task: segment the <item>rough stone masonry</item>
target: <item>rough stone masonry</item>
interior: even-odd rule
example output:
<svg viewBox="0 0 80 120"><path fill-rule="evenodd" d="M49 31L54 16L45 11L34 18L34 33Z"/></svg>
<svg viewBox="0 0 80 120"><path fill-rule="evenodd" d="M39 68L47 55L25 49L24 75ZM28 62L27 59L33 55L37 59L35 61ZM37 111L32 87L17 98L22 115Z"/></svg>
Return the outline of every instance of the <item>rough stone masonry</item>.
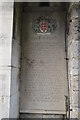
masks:
<svg viewBox="0 0 80 120"><path fill-rule="evenodd" d="M79 79L80 73L80 4L78 3L71 3L70 6L68 16L68 27L67 42L67 47L68 55L67 53L68 61L68 72L69 88L70 104L70 117L73 118L80 118L80 77Z"/></svg>

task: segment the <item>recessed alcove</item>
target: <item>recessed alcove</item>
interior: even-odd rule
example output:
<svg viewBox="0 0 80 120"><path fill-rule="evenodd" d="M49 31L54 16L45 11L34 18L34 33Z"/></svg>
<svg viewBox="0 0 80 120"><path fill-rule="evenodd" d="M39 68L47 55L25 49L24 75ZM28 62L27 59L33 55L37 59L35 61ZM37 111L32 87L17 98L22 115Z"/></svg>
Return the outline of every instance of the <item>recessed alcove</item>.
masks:
<svg viewBox="0 0 80 120"><path fill-rule="evenodd" d="M11 103L10 114L11 118L15 113L15 117L20 115L20 117L24 118L25 116L28 117L40 117L38 116L50 117L50 115L54 117L61 117L66 116L66 97L68 96L67 71L67 66L66 68L67 63L65 57L66 59L66 51L65 53L66 45L66 41L65 37L66 33L65 32L66 26L66 21L67 7L66 3L59 3L43 2L41 3L15 3L14 8L15 10L14 15L13 34L13 38L12 47L13 45L12 52L12 66L16 66L12 69L12 75L11 73L12 78L11 85L11 94L15 94L11 97ZM40 24L38 20L37 19L41 17L44 16L43 19L43 23L46 22L45 26L45 28L43 24L42 28L36 28L39 29L39 33L32 30L32 19L37 20L38 24ZM56 20L57 24L56 28L53 32L52 30L54 26L54 19ZM53 20L53 23L47 23L51 21L49 20ZM55 100L59 100L56 104ZM37 26L36 22L34 24ZM39 97L39 92L41 94ZM42 100L43 102L45 104L42 104ZM45 31L42 29L46 29ZM42 22L41 19L40 22ZM42 90L44 91L40 92ZM58 81L59 78L59 83ZM61 83L60 81L61 78ZM34 98L34 103L33 101ZM64 101L64 106L63 104Z"/></svg>

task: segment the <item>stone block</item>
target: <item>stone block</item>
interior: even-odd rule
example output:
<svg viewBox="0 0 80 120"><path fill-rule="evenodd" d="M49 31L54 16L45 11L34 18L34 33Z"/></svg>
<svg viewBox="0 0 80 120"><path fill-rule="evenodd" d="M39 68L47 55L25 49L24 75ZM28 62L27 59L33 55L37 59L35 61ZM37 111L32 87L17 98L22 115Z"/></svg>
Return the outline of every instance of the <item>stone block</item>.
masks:
<svg viewBox="0 0 80 120"><path fill-rule="evenodd" d="M35 114L27 113L29 114L23 113L21 115L20 113L20 118L32 118L34 120L36 117L36 120L42 120L42 114L37 114L33 113Z"/></svg>
<svg viewBox="0 0 80 120"><path fill-rule="evenodd" d="M9 114L10 104L10 97L8 96L9 97L3 96L2 101L2 118L9 118Z"/></svg>
<svg viewBox="0 0 80 120"><path fill-rule="evenodd" d="M80 79L80 65L78 70L79 76L79 81ZM80 64L80 63L79 62L79 64Z"/></svg>
<svg viewBox="0 0 80 120"><path fill-rule="evenodd" d="M71 118L79 118L79 111L80 109L78 108L73 108L73 109L71 113Z"/></svg>
<svg viewBox="0 0 80 120"><path fill-rule="evenodd" d="M12 66L14 66L18 68L19 66L20 68L20 46L17 41L18 40L14 40L13 38L13 42L11 43L13 43L12 50Z"/></svg>
<svg viewBox="0 0 80 120"><path fill-rule="evenodd" d="M77 7L73 7L71 13L71 19L74 20L76 19L74 18L78 18L79 14L78 16L78 9L75 8ZM74 6L76 6L75 4Z"/></svg>
<svg viewBox="0 0 80 120"><path fill-rule="evenodd" d="M78 41L74 41L76 42L73 42L73 48L72 49L73 53L73 57L78 57Z"/></svg>
<svg viewBox="0 0 80 120"><path fill-rule="evenodd" d="M0 76L2 83L2 95L5 96L10 96L10 91L11 77L11 68L9 67L0 67Z"/></svg>
<svg viewBox="0 0 80 120"><path fill-rule="evenodd" d="M56 114L52 115L46 115L44 114L42 118L46 120L48 120L50 118L59 118L59 119L61 120L63 119L60 119L60 118L63 118L63 115L54 115Z"/></svg>
<svg viewBox="0 0 80 120"><path fill-rule="evenodd" d="M70 48L71 52L71 57L73 58L74 56L74 58L78 57L78 41L74 41L71 45L71 50Z"/></svg>
<svg viewBox="0 0 80 120"><path fill-rule="evenodd" d="M11 47L9 46L5 46L7 47L3 46L2 49L0 46L0 66L6 66L11 65Z"/></svg>
<svg viewBox="0 0 80 120"><path fill-rule="evenodd" d="M0 96L0 120L2 119L2 96Z"/></svg>
<svg viewBox="0 0 80 120"><path fill-rule="evenodd" d="M19 69L17 68L12 67L11 70L11 95L12 95L19 91Z"/></svg>
<svg viewBox="0 0 80 120"><path fill-rule="evenodd" d="M2 5L1 3L2 11L3 12L8 12L12 13L13 11L13 1L11 0L5 0L7 1L3 0Z"/></svg>
<svg viewBox="0 0 80 120"><path fill-rule="evenodd" d="M19 116L19 91L17 92L11 96L10 101L10 118L18 118Z"/></svg>
<svg viewBox="0 0 80 120"><path fill-rule="evenodd" d="M0 36L1 38L2 30L2 15L0 11Z"/></svg>
<svg viewBox="0 0 80 120"><path fill-rule="evenodd" d="M2 96L2 75L0 73L0 96Z"/></svg>
<svg viewBox="0 0 80 120"><path fill-rule="evenodd" d="M11 65L11 51L12 39L12 35L13 21L13 2L9 3L5 2L2 2L2 6L1 4L0 7L2 7L1 11L2 13L2 15L0 17L0 22L1 24L0 25L2 29L0 31L0 65L5 65L3 66Z"/></svg>
<svg viewBox="0 0 80 120"><path fill-rule="evenodd" d="M78 84L79 84L78 81L74 81L73 79L72 88L72 89L77 91L78 89L79 91Z"/></svg>
<svg viewBox="0 0 80 120"><path fill-rule="evenodd" d="M3 21L4 25L3 23L2 29L2 33L0 35L0 65L5 65L3 66L10 65L11 65L11 49L12 41L11 43L12 39L12 33L10 33L11 29L12 25L11 27L13 21L12 20L8 20L7 18L7 21L4 17Z"/></svg>
<svg viewBox="0 0 80 120"><path fill-rule="evenodd" d="M72 68L77 69L78 69L78 56L77 58L73 58L71 61L71 68L74 69Z"/></svg>
<svg viewBox="0 0 80 120"><path fill-rule="evenodd" d="M79 98L78 94L79 96L78 91L73 91L72 94L72 106L75 107L79 107L78 100L79 102Z"/></svg>
<svg viewBox="0 0 80 120"><path fill-rule="evenodd" d="M78 76L78 69L76 68L77 69L73 68L71 72L72 75L74 76Z"/></svg>

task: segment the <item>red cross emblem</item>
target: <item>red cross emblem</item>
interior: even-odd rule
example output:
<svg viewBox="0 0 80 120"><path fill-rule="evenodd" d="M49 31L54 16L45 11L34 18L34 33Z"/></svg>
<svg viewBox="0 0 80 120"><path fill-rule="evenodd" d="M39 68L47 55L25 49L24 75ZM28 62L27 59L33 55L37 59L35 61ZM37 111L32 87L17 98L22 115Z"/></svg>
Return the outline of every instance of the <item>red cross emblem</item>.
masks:
<svg viewBox="0 0 80 120"><path fill-rule="evenodd" d="M40 25L40 31L44 33L47 32L48 28L48 23L46 22L41 22Z"/></svg>

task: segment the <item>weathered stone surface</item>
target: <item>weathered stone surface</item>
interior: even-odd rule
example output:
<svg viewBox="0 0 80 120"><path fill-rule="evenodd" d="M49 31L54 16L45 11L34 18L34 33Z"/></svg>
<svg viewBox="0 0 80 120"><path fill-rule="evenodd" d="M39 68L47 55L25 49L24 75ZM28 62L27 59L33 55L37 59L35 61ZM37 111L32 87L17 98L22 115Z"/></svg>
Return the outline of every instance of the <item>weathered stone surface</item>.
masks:
<svg viewBox="0 0 80 120"><path fill-rule="evenodd" d="M76 107L78 108L79 107L78 104L78 91L74 90L72 92L72 104L73 108Z"/></svg>
<svg viewBox="0 0 80 120"><path fill-rule="evenodd" d="M80 49L79 45L80 47L79 42L80 35L79 32L80 28L79 27L79 20L78 22L79 18L78 20L79 16L79 9L78 5L80 4L77 3L72 3L70 8L70 12L69 16L70 20L69 27L69 35L67 41L68 39L67 43L68 41L68 59L69 57L68 66L68 75L69 83L70 99L70 109L71 107L72 111L70 111L70 117L73 118L78 118L79 116L78 117L79 107L79 72L80 74L79 70L80 72L79 67L79 58L78 60L79 56L79 49Z"/></svg>
<svg viewBox="0 0 80 120"><path fill-rule="evenodd" d="M16 90L18 88L14 87L15 91L16 89L15 93L11 95L10 102L10 116L8 117L13 118L18 118L19 116L19 91Z"/></svg>
<svg viewBox="0 0 80 120"><path fill-rule="evenodd" d="M20 68L20 46L19 41L18 43L16 39L13 39L12 44L12 66L14 66L16 68Z"/></svg>
<svg viewBox="0 0 80 120"><path fill-rule="evenodd" d="M70 117L73 118L79 118L79 111L80 109L78 108L73 108L70 114Z"/></svg>
<svg viewBox="0 0 80 120"><path fill-rule="evenodd" d="M36 113L33 114L29 113L31 114L22 113L24 114L20 114L20 118L34 118L32 119L37 118L35 119L39 120L37 119L42 120L42 114L34 114Z"/></svg>
<svg viewBox="0 0 80 120"><path fill-rule="evenodd" d="M29 113L31 114L22 113L21 115L20 113L20 118L34 118L32 119L36 118L36 120L44 120L42 119L47 120L55 118L59 118L59 120L60 120L64 119L63 118L63 115L59 115L53 114L55 115L45 114L34 114L36 113L33 114ZM62 118L62 119L61 119L61 118Z"/></svg>
<svg viewBox="0 0 80 120"><path fill-rule="evenodd" d="M19 96L19 89L20 75L20 51L21 53L20 46L20 42L21 32L20 34L21 26L21 14L22 16L21 11L21 3L16 3L15 8L15 19L16 17L14 28L14 33L16 34L13 34L12 45L12 50L11 59L12 57L11 66L12 66L11 71L11 92L10 96L11 94L10 103L10 118L18 118L19 116L19 102L20 104L19 99L20 101Z"/></svg>
<svg viewBox="0 0 80 120"><path fill-rule="evenodd" d="M2 2L1 4L0 2L0 28L1 26L0 31L0 78L1 78L0 80L2 84L1 83L0 86L2 85L2 88L0 87L0 95L1 99L0 106L2 105L2 116L0 113L0 119L1 117L4 118L9 118L10 102L10 92L11 76L11 51L12 47L11 49L12 43L12 33L13 17L13 2L11 3L6 2Z"/></svg>
<svg viewBox="0 0 80 120"><path fill-rule="evenodd" d="M2 118L9 118L9 114L10 104L10 97L8 96L2 96Z"/></svg>

